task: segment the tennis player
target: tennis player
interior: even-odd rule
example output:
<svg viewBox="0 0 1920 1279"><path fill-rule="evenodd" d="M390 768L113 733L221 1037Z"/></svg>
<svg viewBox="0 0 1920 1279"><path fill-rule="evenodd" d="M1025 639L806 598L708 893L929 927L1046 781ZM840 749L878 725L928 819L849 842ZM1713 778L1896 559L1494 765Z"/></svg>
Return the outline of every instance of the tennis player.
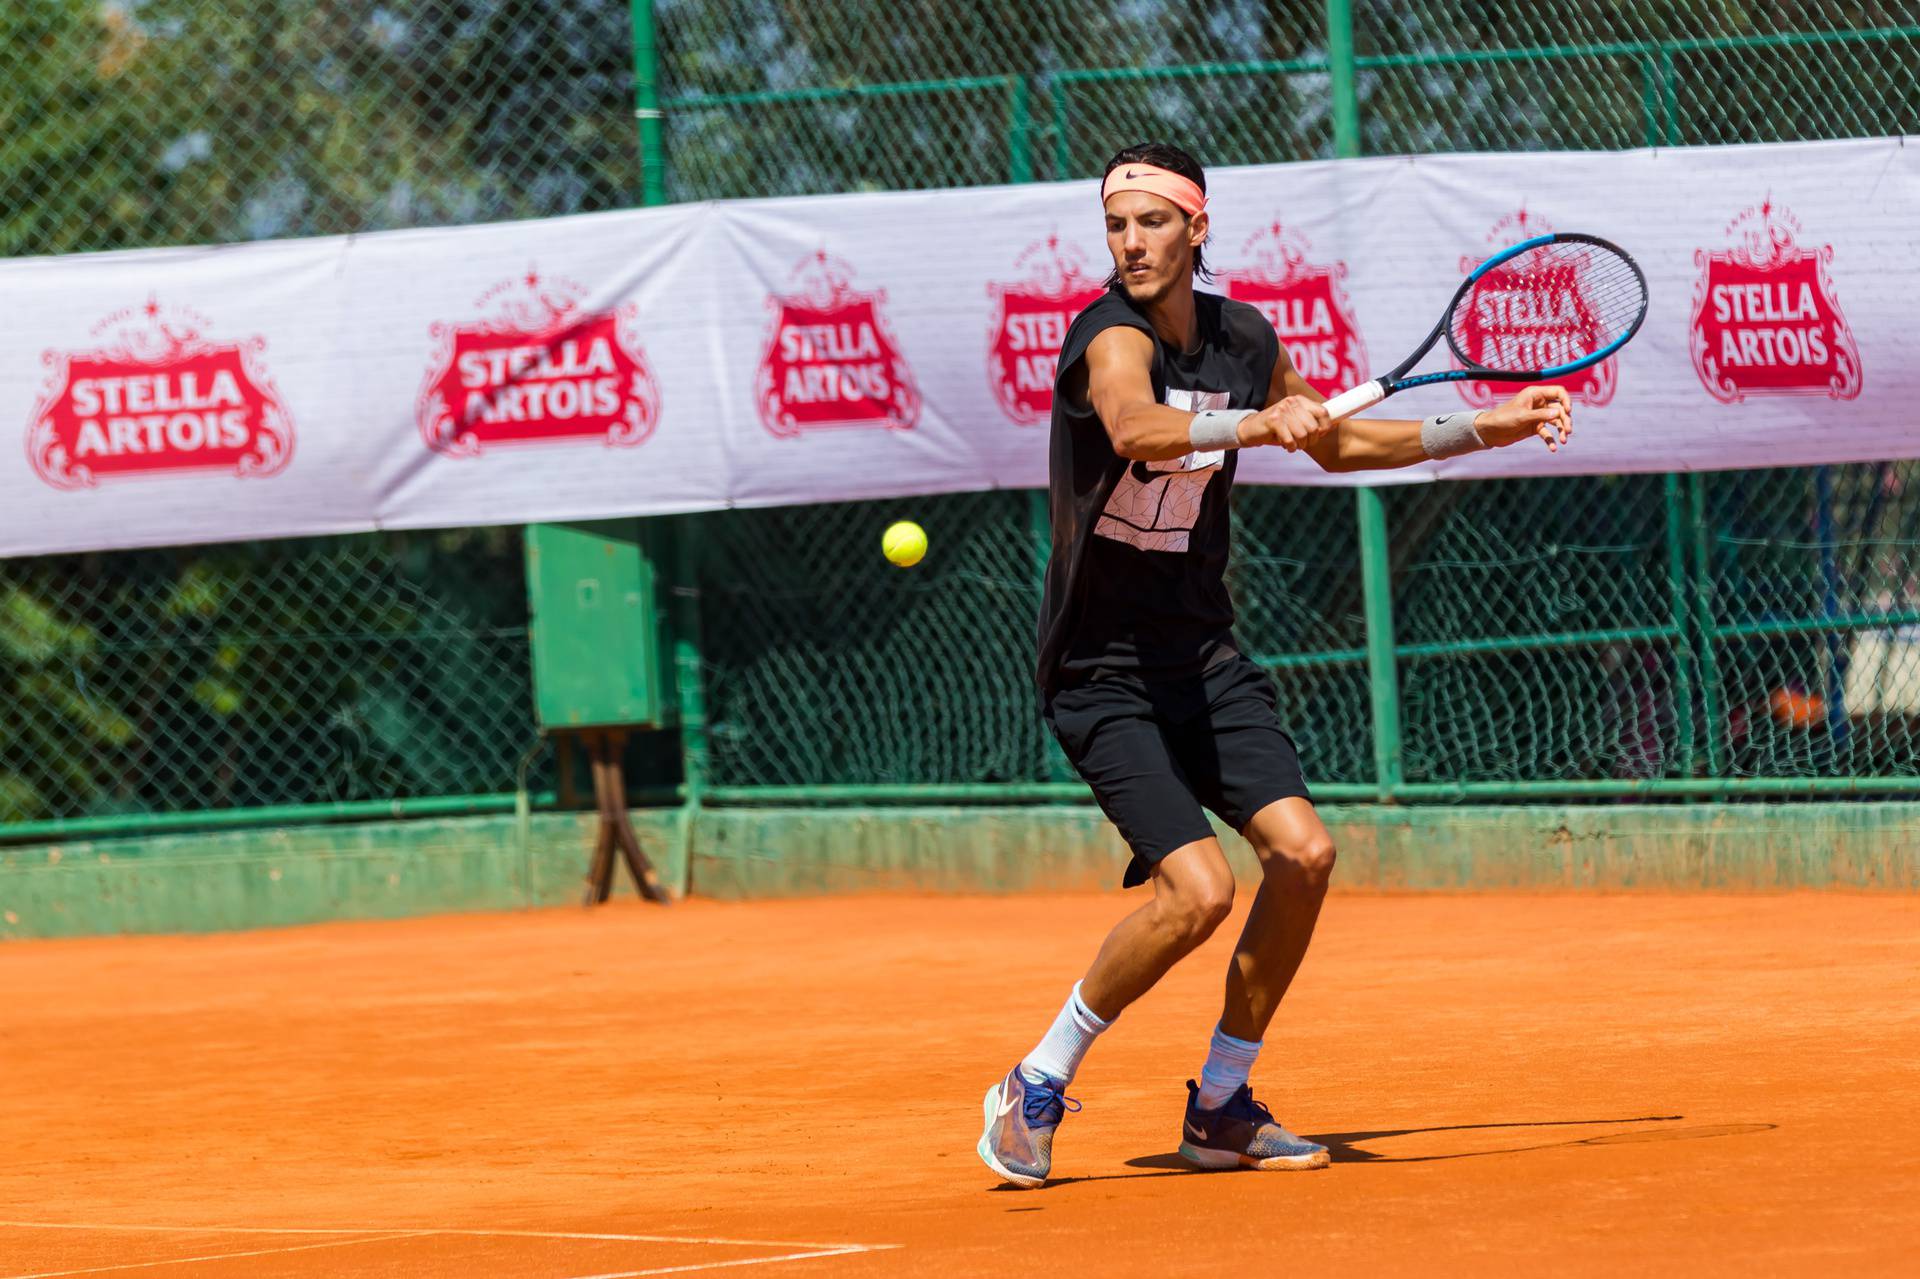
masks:
<svg viewBox="0 0 1920 1279"><path fill-rule="evenodd" d="M1051 425L1051 555L1045 579L1037 673L1047 724L1133 852L1123 884L1152 883L1152 898L1117 924L1037 1045L987 1093L979 1155L1005 1182L1035 1188L1049 1176L1054 1133L1073 1101L1065 1092L1096 1037L1229 916L1236 883L1204 810L1241 833L1257 854L1264 873L1226 973L1223 1007L1197 1080L1189 1082L1179 1153L1198 1168L1308 1169L1328 1163L1327 1149L1287 1131L1253 1095L1248 1080L1273 1017L1306 952L1335 863L1335 845L1315 812L1293 743L1279 724L1271 681L1238 647L1223 574L1229 554L1229 492L1239 450L1270 446L1303 453L1330 473L1389 469L1537 437L1556 450L1571 436L1571 402L1562 387L1531 386L1497 409L1414 420L1330 420L1317 393L1296 372L1268 323L1253 307L1197 290L1209 228L1203 169L1182 149L1154 142L1123 149L1109 162L1100 194L1113 270L1106 293L1077 315L1060 352Z"/></svg>

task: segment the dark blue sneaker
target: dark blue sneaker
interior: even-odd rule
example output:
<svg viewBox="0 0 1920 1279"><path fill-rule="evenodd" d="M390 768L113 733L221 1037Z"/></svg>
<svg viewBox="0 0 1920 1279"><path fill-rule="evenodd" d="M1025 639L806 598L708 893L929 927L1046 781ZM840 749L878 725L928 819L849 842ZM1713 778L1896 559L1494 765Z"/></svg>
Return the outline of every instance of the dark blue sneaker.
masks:
<svg viewBox="0 0 1920 1279"><path fill-rule="evenodd" d="M1331 1161L1327 1147L1299 1138L1274 1120L1267 1106L1253 1099L1249 1085L1243 1084L1219 1109L1210 1111L1197 1108L1198 1084L1188 1080L1189 1095L1179 1152L1188 1162L1201 1169L1305 1170L1325 1167Z"/></svg>
<svg viewBox="0 0 1920 1279"><path fill-rule="evenodd" d="M1080 1110L1079 1102L1064 1095L1064 1084L1047 1076L1040 1085L1028 1082L1017 1065L1003 1080L987 1090L984 1102L984 1130L976 1151L989 1168L1007 1182L1026 1189L1042 1186L1050 1170L1052 1140L1066 1110Z"/></svg>

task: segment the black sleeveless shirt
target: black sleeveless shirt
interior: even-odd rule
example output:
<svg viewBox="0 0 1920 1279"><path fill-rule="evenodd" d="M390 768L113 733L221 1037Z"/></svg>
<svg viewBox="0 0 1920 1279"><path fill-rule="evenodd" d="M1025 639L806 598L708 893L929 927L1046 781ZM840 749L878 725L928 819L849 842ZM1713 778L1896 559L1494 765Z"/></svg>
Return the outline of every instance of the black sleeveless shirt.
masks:
<svg viewBox="0 0 1920 1279"><path fill-rule="evenodd" d="M1096 335L1118 324L1140 329L1154 341L1151 382L1158 401L1183 410L1263 408L1279 347L1273 329L1253 307L1208 293L1195 292L1199 344L1186 353L1168 347L1120 289L1113 288L1077 315L1061 349L1054 390L1050 447L1051 548L1040 617L1038 681L1043 693L1107 672L1124 671L1159 679L1195 673L1234 653L1233 610L1223 581L1229 547L1229 493L1238 451L1195 453L1167 461L1129 461L1118 456L1088 400L1085 355Z"/></svg>

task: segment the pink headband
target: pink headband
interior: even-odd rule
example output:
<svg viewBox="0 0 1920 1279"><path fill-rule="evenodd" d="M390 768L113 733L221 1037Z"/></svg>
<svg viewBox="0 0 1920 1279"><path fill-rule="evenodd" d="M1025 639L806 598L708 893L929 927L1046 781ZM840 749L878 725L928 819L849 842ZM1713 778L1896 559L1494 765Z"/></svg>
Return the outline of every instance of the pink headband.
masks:
<svg viewBox="0 0 1920 1279"><path fill-rule="evenodd" d="M1187 214L1189 219L1206 210L1206 195L1198 185L1182 175L1151 165L1136 163L1117 166L1106 176L1102 190L1102 203L1116 193L1124 191L1141 191L1167 199Z"/></svg>

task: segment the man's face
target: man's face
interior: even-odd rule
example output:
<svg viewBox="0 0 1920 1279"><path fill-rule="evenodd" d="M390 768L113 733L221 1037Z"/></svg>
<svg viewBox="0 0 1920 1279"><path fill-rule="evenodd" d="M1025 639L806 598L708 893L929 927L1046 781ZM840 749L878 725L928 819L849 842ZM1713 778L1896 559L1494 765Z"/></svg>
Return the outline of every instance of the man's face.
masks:
<svg viewBox="0 0 1920 1279"><path fill-rule="evenodd" d="M1106 238L1120 282L1131 301L1145 306L1163 299L1178 283L1191 278L1194 248L1204 240L1207 226L1206 212L1190 219L1168 199L1140 191L1117 192L1105 202Z"/></svg>

